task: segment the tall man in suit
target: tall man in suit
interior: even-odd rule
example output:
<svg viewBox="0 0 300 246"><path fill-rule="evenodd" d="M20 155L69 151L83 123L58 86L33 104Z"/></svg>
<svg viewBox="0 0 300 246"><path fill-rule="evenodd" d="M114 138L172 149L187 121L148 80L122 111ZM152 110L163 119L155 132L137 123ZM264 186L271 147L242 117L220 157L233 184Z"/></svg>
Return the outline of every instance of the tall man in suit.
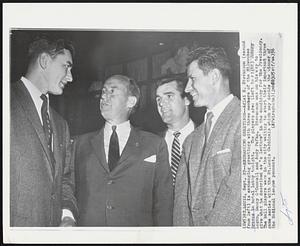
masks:
<svg viewBox="0 0 300 246"><path fill-rule="evenodd" d="M75 140L76 192L79 210L79 218L78 225L83 226L163 226L172 225L173 205L173 191L171 174L168 159L166 144L162 138L147 132L138 130L130 125L129 117L137 105L140 97L140 91L134 80L122 75L114 75L105 81L100 102L101 115L106 119L105 126L100 131L86 134Z"/></svg>
<svg viewBox="0 0 300 246"><path fill-rule="evenodd" d="M61 95L65 85L72 80L71 68L74 49L72 45L62 40L51 41L46 38L40 38L29 45L29 63L26 75L11 86L11 114L10 137L10 226L32 226L36 227L55 226L72 226L77 213L76 201L73 192L72 172L70 146L70 137L67 122L48 105L48 94Z"/></svg>
<svg viewBox="0 0 300 246"><path fill-rule="evenodd" d="M173 221L175 225L216 226L240 226L241 222L241 177L240 173L241 169L240 122L240 103L239 99L230 93L229 84L230 65L226 54L223 48L217 48L208 47L195 49L190 55L187 73L189 78L185 91L193 97L194 105L197 107L205 106L207 109L204 122L187 138L183 148L183 154L177 174L175 189L174 216Z"/></svg>
<svg viewBox="0 0 300 246"><path fill-rule="evenodd" d="M156 85L156 100L158 111L164 123L166 124L167 128L161 135L164 137L168 147L169 159L173 180L173 185L175 185L176 175L181 156L182 145L187 136L195 129L195 124L190 118L189 114L189 110L190 100L187 95L184 91L187 81L185 77L178 75L168 75L158 81Z"/></svg>

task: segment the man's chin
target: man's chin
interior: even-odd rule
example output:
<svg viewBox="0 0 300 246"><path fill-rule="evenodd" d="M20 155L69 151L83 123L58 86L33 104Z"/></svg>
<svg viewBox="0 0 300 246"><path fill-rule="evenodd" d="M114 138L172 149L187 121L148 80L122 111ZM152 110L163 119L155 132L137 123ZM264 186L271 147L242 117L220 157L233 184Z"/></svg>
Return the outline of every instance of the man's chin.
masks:
<svg viewBox="0 0 300 246"><path fill-rule="evenodd" d="M49 94L56 95L62 95L63 93L63 89L59 89L61 90L53 91L49 91Z"/></svg>
<svg viewBox="0 0 300 246"><path fill-rule="evenodd" d="M162 118L163 122L168 125L169 124L172 122L172 119L168 117L164 117L166 118Z"/></svg>
<svg viewBox="0 0 300 246"><path fill-rule="evenodd" d="M202 107L203 106L200 102L196 101L196 103L194 100L193 105L195 107Z"/></svg>

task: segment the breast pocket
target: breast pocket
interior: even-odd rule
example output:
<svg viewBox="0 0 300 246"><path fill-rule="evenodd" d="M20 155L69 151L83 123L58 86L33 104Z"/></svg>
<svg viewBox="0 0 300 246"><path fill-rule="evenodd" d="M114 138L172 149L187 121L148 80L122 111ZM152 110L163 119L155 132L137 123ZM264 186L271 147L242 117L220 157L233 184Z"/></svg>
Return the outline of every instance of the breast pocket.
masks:
<svg viewBox="0 0 300 246"><path fill-rule="evenodd" d="M146 185L146 187L151 187L153 185L154 179L155 174L156 162L153 162L143 161L141 167L141 171L142 183Z"/></svg>

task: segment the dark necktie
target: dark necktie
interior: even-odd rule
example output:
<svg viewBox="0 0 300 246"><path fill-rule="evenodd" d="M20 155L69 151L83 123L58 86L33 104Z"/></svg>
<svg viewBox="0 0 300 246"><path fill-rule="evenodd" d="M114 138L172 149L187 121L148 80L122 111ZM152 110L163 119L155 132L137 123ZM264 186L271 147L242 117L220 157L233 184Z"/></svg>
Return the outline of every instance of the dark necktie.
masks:
<svg viewBox="0 0 300 246"><path fill-rule="evenodd" d="M212 112L207 112L205 125L204 138L204 144L203 146L201 159L202 159L204 152L204 151L206 147L209 136L209 133L211 128L212 120L213 116L214 116Z"/></svg>
<svg viewBox="0 0 300 246"><path fill-rule="evenodd" d="M180 147L180 143L178 138L180 134L180 132L176 132L172 134L175 136L172 144L171 155L171 171L173 179L173 185L175 185L176 175L180 161L181 156Z"/></svg>
<svg viewBox="0 0 300 246"><path fill-rule="evenodd" d="M120 157L119 150L119 145L118 136L116 130L116 126L112 126L112 131L113 131L110 138L109 148L108 159L108 164L110 171L111 171L116 167Z"/></svg>
<svg viewBox="0 0 300 246"><path fill-rule="evenodd" d="M52 150L52 133L53 133L50 121L50 118L47 110L48 104L48 99L46 95L44 94L43 94L40 96L43 101L41 109L41 112L43 124L43 128L45 135L48 149L50 154L51 162L53 170L51 171L54 171L54 163L55 161L54 156Z"/></svg>

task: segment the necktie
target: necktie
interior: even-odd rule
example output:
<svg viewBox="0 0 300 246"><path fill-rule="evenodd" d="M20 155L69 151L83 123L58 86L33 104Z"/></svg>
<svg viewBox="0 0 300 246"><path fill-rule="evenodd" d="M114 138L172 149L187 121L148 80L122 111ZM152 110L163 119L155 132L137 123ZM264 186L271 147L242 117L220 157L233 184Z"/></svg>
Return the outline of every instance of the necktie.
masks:
<svg viewBox="0 0 300 246"><path fill-rule="evenodd" d="M171 171L173 179L173 185L175 185L176 174L177 172L180 161L181 156L180 147L180 143L178 138L180 134L180 132L176 132L172 134L175 136L172 144L171 155Z"/></svg>
<svg viewBox="0 0 300 246"><path fill-rule="evenodd" d="M53 133L50 121L50 118L47 110L48 104L48 99L46 95L44 94L43 94L40 96L43 101L41 109L41 112L43 124L43 129L45 134L47 145L50 155L52 167L52 171L54 171L54 163L55 161L54 156L52 150L52 133Z"/></svg>
<svg viewBox="0 0 300 246"><path fill-rule="evenodd" d="M212 120L213 116L214 116L212 112L207 112L205 125L204 140L204 144L203 146L201 159L202 159L206 145L209 137L210 127L211 129Z"/></svg>
<svg viewBox="0 0 300 246"><path fill-rule="evenodd" d="M120 157L119 150L119 145L118 136L116 130L116 126L112 126L112 131L113 131L110 138L109 148L108 159L108 165L111 172L116 166L118 162Z"/></svg>

